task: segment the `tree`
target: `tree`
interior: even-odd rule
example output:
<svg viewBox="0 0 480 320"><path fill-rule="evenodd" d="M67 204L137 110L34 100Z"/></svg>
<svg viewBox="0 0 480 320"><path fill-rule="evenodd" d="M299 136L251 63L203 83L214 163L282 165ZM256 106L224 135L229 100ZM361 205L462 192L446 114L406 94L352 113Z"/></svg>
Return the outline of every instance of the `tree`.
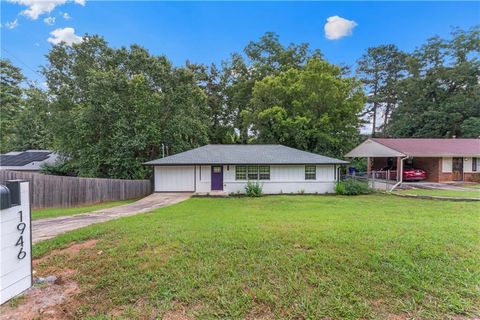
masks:
<svg viewBox="0 0 480 320"><path fill-rule="evenodd" d="M472 117L463 121L463 122L461 126L461 136L467 138L480 138L480 117Z"/></svg>
<svg viewBox="0 0 480 320"><path fill-rule="evenodd" d="M406 55L395 46L396 45L383 45L376 47L368 48L366 53L357 61L357 74L364 85L368 97L366 106L362 115L367 116L367 119L372 122L372 137L375 137L377 130L386 132L391 113L397 104L398 100L397 87L399 81L404 77ZM379 127L377 120L383 110L383 121Z"/></svg>
<svg viewBox="0 0 480 320"><path fill-rule="evenodd" d="M16 116L12 124L13 138L12 144L14 150L43 149L50 149L53 145L53 138L51 128L50 104L48 100L47 92L35 87L31 86L24 90L25 94Z"/></svg>
<svg viewBox="0 0 480 320"><path fill-rule="evenodd" d="M274 75L292 69L298 69L305 65L306 61L310 58L314 57L321 58L321 54L319 50L310 51L308 43L281 45L278 35L269 31L257 41L250 42L244 49L244 55L236 53L232 54L230 61L224 62L222 69L222 78L225 88L225 101L227 108L232 116L233 127L238 131L239 136L238 143L249 143L249 131L250 123L241 115L252 110L251 102L253 90L255 83L270 75Z"/></svg>
<svg viewBox="0 0 480 320"><path fill-rule="evenodd" d="M70 159L69 163L80 176L87 176L121 178L146 178L150 173L150 169L144 166L143 162L159 157L161 153L161 145L166 144L170 153L181 152L208 143L206 112L206 97L195 81L194 72L185 68L173 68L165 56L152 56L142 47L135 45L125 48L116 49L110 48L104 39L98 36L88 36L82 43L69 46L62 44L53 46L48 55L49 64L43 69L52 99L51 106L56 149Z"/></svg>
<svg viewBox="0 0 480 320"><path fill-rule="evenodd" d="M416 50L409 60L409 75L405 80L400 82L398 91L399 95L399 105L392 115L391 125L388 134L397 137L460 137L466 133L470 135L477 131L470 127L476 123L474 119L480 117L480 85L478 81L480 77L479 47L480 39L480 28L477 26L467 31L455 29L452 33L452 39L446 40L436 37L428 40L426 44Z"/></svg>
<svg viewBox="0 0 480 320"><path fill-rule="evenodd" d="M343 77L341 68L326 62L318 58L311 58L303 69L291 69L256 82L253 93L252 106L252 111L245 115L252 122L252 129L256 137L255 142L262 143L279 143L301 149L334 156L341 156L357 144L358 130L358 115L365 101L365 97L360 82L352 78Z"/></svg>
<svg viewBox="0 0 480 320"><path fill-rule="evenodd" d="M23 90L20 84L23 82L24 78L19 68L14 66L9 60L4 59L0 59L0 120L0 151L3 153L15 149L14 123L22 103L22 98Z"/></svg>
<svg viewBox="0 0 480 320"><path fill-rule="evenodd" d="M208 135L210 143L219 144L226 144L236 142L236 135L234 129L232 113L229 110L225 100L225 91L226 87L222 77L221 72L213 62L209 67L203 65L187 63L187 68L195 74L196 81L198 85L203 91L207 98L207 107Z"/></svg>

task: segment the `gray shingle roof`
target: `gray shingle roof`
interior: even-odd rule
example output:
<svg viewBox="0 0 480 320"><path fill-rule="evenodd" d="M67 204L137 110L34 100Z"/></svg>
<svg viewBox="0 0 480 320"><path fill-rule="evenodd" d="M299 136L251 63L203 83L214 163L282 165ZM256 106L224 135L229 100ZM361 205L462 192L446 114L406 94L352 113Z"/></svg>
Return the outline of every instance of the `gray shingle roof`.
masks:
<svg viewBox="0 0 480 320"><path fill-rule="evenodd" d="M144 163L147 165L181 165L204 164L346 164L348 162L288 147L281 145L248 145L231 144L227 145L206 145L201 147L177 154Z"/></svg>

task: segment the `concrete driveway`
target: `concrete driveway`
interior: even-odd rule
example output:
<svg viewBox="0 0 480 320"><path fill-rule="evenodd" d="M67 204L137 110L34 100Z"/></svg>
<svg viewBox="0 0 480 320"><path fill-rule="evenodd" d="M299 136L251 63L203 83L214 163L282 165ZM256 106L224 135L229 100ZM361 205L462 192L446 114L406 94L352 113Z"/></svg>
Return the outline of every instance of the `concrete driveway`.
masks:
<svg viewBox="0 0 480 320"><path fill-rule="evenodd" d="M60 234L87 226L93 224L107 221L123 217L151 211L155 209L177 203L185 200L191 197L192 193L155 193L130 204L104 209L88 213L69 216L52 218L36 220L32 221L32 242L34 243L52 238Z"/></svg>
<svg viewBox="0 0 480 320"><path fill-rule="evenodd" d="M456 185L452 183L448 183L426 182L404 182L402 185L420 189L442 190L447 190L468 191L475 191L475 189L473 188L469 188Z"/></svg>

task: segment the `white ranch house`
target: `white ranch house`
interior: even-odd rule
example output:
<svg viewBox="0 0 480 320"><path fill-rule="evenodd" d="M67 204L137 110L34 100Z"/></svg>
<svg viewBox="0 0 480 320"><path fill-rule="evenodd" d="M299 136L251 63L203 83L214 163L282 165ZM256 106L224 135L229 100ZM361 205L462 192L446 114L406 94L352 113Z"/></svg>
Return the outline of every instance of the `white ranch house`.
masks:
<svg viewBox="0 0 480 320"><path fill-rule="evenodd" d="M339 177L339 167L348 162L280 145L244 145L232 144L230 145L208 145L170 156L145 163L154 166L154 180L155 192L191 192L204 193L213 192L236 193L244 193L247 181L257 181L262 185L264 194L297 193L335 193L335 184Z"/></svg>

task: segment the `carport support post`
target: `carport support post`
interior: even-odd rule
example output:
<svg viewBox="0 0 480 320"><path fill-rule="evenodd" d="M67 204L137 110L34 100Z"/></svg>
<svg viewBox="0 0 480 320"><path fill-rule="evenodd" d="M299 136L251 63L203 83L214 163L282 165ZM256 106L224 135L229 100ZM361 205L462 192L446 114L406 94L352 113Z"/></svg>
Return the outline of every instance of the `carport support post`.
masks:
<svg viewBox="0 0 480 320"><path fill-rule="evenodd" d="M401 157L397 157L396 174L396 181L400 181L400 179L403 174L403 160L402 162Z"/></svg>
<svg viewBox="0 0 480 320"><path fill-rule="evenodd" d="M371 158L369 157L367 157L367 177L369 177L371 172Z"/></svg>

